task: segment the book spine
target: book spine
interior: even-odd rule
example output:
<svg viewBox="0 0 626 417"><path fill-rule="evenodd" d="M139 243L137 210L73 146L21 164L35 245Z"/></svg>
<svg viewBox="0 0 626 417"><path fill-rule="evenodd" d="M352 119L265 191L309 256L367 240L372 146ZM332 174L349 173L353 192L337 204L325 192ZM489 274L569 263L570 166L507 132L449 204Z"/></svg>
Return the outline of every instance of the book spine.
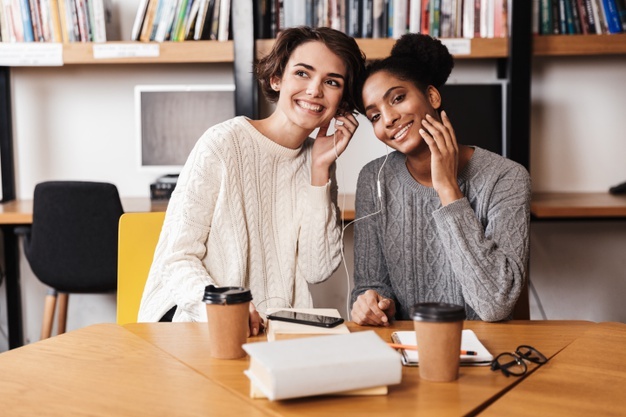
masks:
<svg viewBox="0 0 626 417"><path fill-rule="evenodd" d="M451 37L451 16L452 0L440 0L439 25L439 36L443 38L447 38Z"/></svg>
<svg viewBox="0 0 626 417"><path fill-rule="evenodd" d="M10 23L10 19L7 17L4 5L2 1L0 0L0 42L11 42L10 27L9 28Z"/></svg>
<svg viewBox="0 0 626 417"><path fill-rule="evenodd" d="M221 0L220 7L219 27L218 32L218 41L227 41L229 37L229 31L230 9L230 0Z"/></svg>
<svg viewBox="0 0 626 417"><path fill-rule="evenodd" d="M608 23L606 18L606 14L604 9L603 0L593 0L596 8L597 10L598 17L597 22L598 22L600 27L600 31L599 33L605 34L609 33L608 28Z"/></svg>
<svg viewBox="0 0 626 417"><path fill-rule="evenodd" d="M80 42L88 42L91 40L90 37L88 21L85 6L84 0L76 0L76 7L77 19L80 36Z"/></svg>
<svg viewBox="0 0 626 417"><path fill-rule="evenodd" d="M440 12L441 0L429 0L429 28L430 32L429 34L433 37L440 37Z"/></svg>
<svg viewBox="0 0 626 417"><path fill-rule="evenodd" d="M149 40L150 41L154 41L155 39L156 34L158 30L158 25L160 22L161 16L163 12L164 6L165 1L161 0L158 0L157 5L157 7L152 24L152 28L148 36Z"/></svg>
<svg viewBox="0 0 626 417"><path fill-rule="evenodd" d="M362 0L361 19L361 38L372 38L373 34L373 0Z"/></svg>
<svg viewBox="0 0 626 417"><path fill-rule="evenodd" d="M621 23L623 31L625 31L626 33L626 0L615 0L616 6Z"/></svg>
<svg viewBox="0 0 626 417"><path fill-rule="evenodd" d="M139 40L143 42L148 42L154 25L154 21L158 0L149 0L148 6L145 13L139 37Z"/></svg>
<svg viewBox="0 0 626 417"><path fill-rule="evenodd" d="M153 40L157 42L164 42L168 35L171 27L175 12L176 8L176 0L161 0L163 3L163 10L162 10Z"/></svg>
<svg viewBox="0 0 626 417"><path fill-rule="evenodd" d="M576 34L575 27L573 22L573 18L572 5L571 0L563 0L565 20L565 25L566 31L563 33L572 34Z"/></svg>
<svg viewBox="0 0 626 417"><path fill-rule="evenodd" d="M539 31L542 35L548 35L552 34L552 5L550 4L550 0L540 0L540 5L539 14L540 18Z"/></svg>
<svg viewBox="0 0 626 417"><path fill-rule="evenodd" d="M45 42L54 42L55 40L54 30L52 20L51 0L38 0L39 4L41 24L42 26L42 32L43 38Z"/></svg>
<svg viewBox="0 0 626 417"><path fill-rule="evenodd" d="M50 0L49 4L50 10L50 19L52 38L53 42L66 42L62 32L61 16L59 4L60 0Z"/></svg>
<svg viewBox="0 0 626 417"><path fill-rule="evenodd" d="M616 0L602 0L603 2L607 23L608 32L612 34L617 33L623 33L622 25L615 1Z"/></svg>
<svg viewBox="0 0 626 417"><path fill-rule="evenodd" d="M140 0L135 18L131 32L131 40L138 41L141 33L141 30L145 15L148 5L149 0Z"/></svg>
<svg viewBox="0 0 626 417"><path fill-rule="evenodd" d="M374 0L373 4L372 17L373 24L372 27L372 38L381 38L385 37L384 34L384 0ZM415 0L411 3L418 3L420 0Z"/></svg>
<svg viewBox="0 0 626 417"><path fill-rule="evenodd" d="M28 42L34 42L33 22L32 21L29 0L21 0L21 13L23 32L23 41Z"/></svg>
<svg viewBox="0 0 626 417"><path fill-rule="evenodd" d="M505 0L496 0L494 4L494 8L493 13L494 13L493 22L493 37L503 37L504 25L503 18L504 20L505 15L503 15L503 9ZM537 21L537 19L533 19L533 22ZM533 4L537 4L535 1Z"/></svg>
<svg viewBox="0 0 626 417"><path fill-rule="evenodd" d="M170 33L170 41L178 41L178 35L180 32L180 28L183 22L185 12L188 0L180 0L178 3L174 18L174 19Z"/></svg>
<svg viewBox="0 0 626 417"><path fill-rule="evenodd" d="M471 39L474 35L474 31L473 27L474 17L473 15L474 9L473 5L471 1L463 1L462 18L462 37L467 39Z"/></svg>
<svg viewBox="0 0 626 417"><path fill-rule="evenodd" d="M33 32L34 41L41 42L45 41L43 34L42 24L40 12L40 5L38 0L29 0L30 8L31 20Z"/></svg>
<svg viewBox="0 0 626 417"><path fill-rule="evenodd" d="M94 42L107 42L106 25L106 20L104 4L103 0L90 0L91 5L92 3L93 14Z"/></svg>
<svg viewBox="0 0 626 417"><path fill-rule="evenodd" d="M202 32L204 27L209 6L209 0L200 0L200 3L198 13L195 24L194 29L193 40L201 40Z"/></svg>
<svg viewBox="0 0 626 417"><path fill-rule="evenodd" d="M582 28L581 16L579 12L580 11L578 6L579 0L570 0L572 13L572 17L574 28L574 33L579 34L583 33Z"/></svg>
<svg viewBox="0 0 626 417"><path fill-rule="evenodd" d="M201 0L194 0L188 8L188 13L185 18L184 31L183 39L187 40L188 39L193 39L193 35L192 32L194 29L198 14L199 10L199 4Z"/></svg>

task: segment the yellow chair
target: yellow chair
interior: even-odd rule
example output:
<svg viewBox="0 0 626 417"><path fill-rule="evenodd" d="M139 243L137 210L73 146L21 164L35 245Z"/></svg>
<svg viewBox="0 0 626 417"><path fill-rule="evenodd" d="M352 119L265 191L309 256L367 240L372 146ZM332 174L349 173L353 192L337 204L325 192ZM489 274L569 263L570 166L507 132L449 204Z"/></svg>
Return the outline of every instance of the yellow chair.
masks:
<svg viewBox="0 0 626 417"><path fill-rule="evenodd" d="M145 212L143 213L125 213L120 217L119 226L117 308L117 324L136 323L141 299L165 216L165 212Z"/></svg>

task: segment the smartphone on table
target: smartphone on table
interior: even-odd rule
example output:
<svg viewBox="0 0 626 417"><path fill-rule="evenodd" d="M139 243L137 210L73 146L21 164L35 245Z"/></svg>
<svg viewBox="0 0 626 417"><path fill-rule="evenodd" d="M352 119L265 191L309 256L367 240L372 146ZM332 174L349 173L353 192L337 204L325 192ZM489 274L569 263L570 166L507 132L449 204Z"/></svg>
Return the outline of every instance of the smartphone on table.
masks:
<svg viewBox="0 0 626 417"><path fill-rule="evenodd" d="M268 320L276 320L290 322L307 325L329 328L335 327L344 322L343 318L306 313L283 310L279 310L266 316Z"/></svg>

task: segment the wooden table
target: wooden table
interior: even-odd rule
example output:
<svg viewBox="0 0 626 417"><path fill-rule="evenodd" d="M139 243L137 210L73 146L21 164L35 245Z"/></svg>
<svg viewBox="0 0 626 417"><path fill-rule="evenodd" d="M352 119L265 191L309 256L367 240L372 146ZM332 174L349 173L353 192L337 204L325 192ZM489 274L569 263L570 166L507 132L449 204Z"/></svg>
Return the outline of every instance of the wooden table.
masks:
<svg viewBox="0 0 626 417"><path fill-rule="evenodd" d="M15 232L16 227L32 225L33 200L14 200L0 204L0 228L2 232L5 266L7 312L8 330L8 340L10 349L22 346L24 338L23 333L21 296L19 267L20 255L18 237ZM132 198L122 198L123 207L125 212L140 212L163 211L167 208L167 200L152 200L148 198L136 197ZM355 215L353 194L340 195L338 203L342 210L344 222L353 220Z"/></svg>
<svg viewBox="0 0 626 417"><path fill-rule="evenodd" d="M561 351L556 356L496 402L485 411L485 416L537 416L558 415L571 417L604 416L626 416L626 400L623 396L626 392L626 324L620 323L601 323L593 326Z"/></svg>
<svg viewBox="0 0 626 417"><path fill-rule="evenodd" d="M73 416L110 417L116 416L151 417L228 415L239 416L267 416L262 410L252 405L238 400L236 396L212 380L204 377L173 357L116 324L99 324L74 331L0 354L0 395L2 406L1 415L62 417Z"/></svg>
<svg viewBox="0 0 626 417"><path fill-rule="evenodd" d="M240 401L256 406L274 415L287 416L318 416L322 415L359 416L392 416L415 415L457 416L478 413L520 381L516 378L508 378L499 372L493 372L487 367L461 367L459 380L452 383L436 383L419 380L419 368L404 367L402 384L389 387L389 394L385 396L340 397L336 396L315 397L273 402L263 399L250 399L249 394L249 381L242 373L248 366L248 359L222 361L210 358L207 350L209 334L206 323L141 323L124 325L125 328L174 356L206 377L213 380L238 397ZM589 322L535 321L525 321L501 323L468 322L464 326L473 330L492 354L513 350L521 344L532 344L550 358L595 324ZM375 329L383 339L390 341L391 331L400 329L405 330L412 329L412 322L396 322L392 328ZM350 331L372 330L370 327L362 327L349 323ZM249 339L252 342L265 340L264 336Z"/></svg>
<svg viewBox="0 0 626 417"><path fill-rule="evenodd" d="M507 377L486 367L462 367L459 380L449 383L434 383L420 380L418 368L404 367L402 383L391 387L385 396L323 396L274 402L249 398L249 381L243 374L249 359L229 360L211 359L207 348L209 335L206 323L159 323L118 325L114 324L93 325L0 354L0 395L3 415L20 416L44 415L49 416L203 416L207 415L266 416L406 416L425 415L452 416L484 414L490 416L564 415L571 416L607 415L626 416L626 402L622 399L626 378L626 324L571 321L514 321L502 323L467 322L464 327L473 329L484 344L494 355L504 351L511 351L521 344L533 345L549 357L549 362L541 367L531 366L531 372L522 378ZM411 322L396 322L391 329L374 329L386 341L393 330L411 329ZM352 332L372 329L348 323ZM265 336L257 336L248 342L263 342Z"/></svg>

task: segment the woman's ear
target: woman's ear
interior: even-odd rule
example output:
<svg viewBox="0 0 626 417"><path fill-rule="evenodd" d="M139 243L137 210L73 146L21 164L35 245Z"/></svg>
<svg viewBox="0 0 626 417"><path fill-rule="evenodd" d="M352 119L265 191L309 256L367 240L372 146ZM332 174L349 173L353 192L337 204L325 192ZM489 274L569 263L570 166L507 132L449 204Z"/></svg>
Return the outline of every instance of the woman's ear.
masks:
<svg viewBox="0 0 626 417"><path fill-rule="evenodd" d="M272 76L270 79L270 84L271 88L275 91L279 91L280 90L280 86L281 78L277 76Z"/></svg>
<svg viewBox="0 0 626 417"><path fill-rule="evenodd" d="M427 87L426 94L430 103L432 107L436 110L440 108L442 103L442 99L440 93L436 87L435 89L435 87L431 85Z"/></svg>

